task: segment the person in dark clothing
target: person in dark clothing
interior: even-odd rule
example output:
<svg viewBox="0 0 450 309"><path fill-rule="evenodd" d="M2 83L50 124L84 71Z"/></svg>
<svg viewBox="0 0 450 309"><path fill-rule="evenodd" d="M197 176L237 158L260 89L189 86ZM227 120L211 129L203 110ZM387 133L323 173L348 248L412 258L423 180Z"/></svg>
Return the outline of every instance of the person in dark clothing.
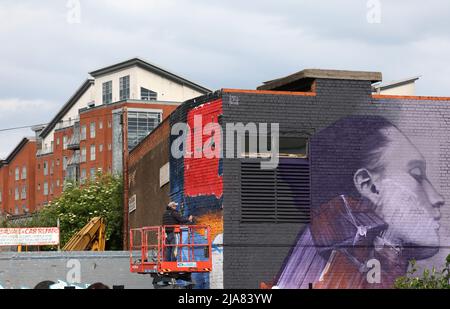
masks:
<svg viewBox="0 0 450 309"><path fill-rule="evenodd" d="M177 210L178 203L174 202L170 202L167 207L166 211L164 212L162 221L164 226L177 225L191 223L193 222L193 216L191 215L188 217L183 217ZM166 240L166 244L171 245L176 244L176 239L174 229L168 226L165 230L167 235ZM164 255L164 259L167 261L176 261L175 250L175 246L168 246L165 250Z"/></svg>

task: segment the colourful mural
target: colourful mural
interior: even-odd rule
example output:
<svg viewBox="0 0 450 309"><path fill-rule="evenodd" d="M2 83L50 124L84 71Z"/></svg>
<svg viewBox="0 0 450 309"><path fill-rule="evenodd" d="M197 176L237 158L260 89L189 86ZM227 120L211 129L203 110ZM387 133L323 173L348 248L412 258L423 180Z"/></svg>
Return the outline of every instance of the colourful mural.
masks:
<svg viewBox="0 0 450 309"><path fill-rule="evenodd" d="M186 122L191 129L182 146L186 148L184 158L176 159L171 156L171 179L178 179L171 182L171 197L180 204L180 210L185 216L194 215L196 224L210 225L213 242L213 268L211 274L199 273L192 274L192 278L195 283L195 288L201 289L208 288L223 288L223 217L222 210L223 192L222 159L218 157L207 158L204 154L204 145L210 149L219 150L221 146L221 135L208 128L210 123L219 124L219 118L222 113L222 100L218 99L201 104L197 104L172 116L172 122ZM199 255L204 253L199 251Z"/></svg>
<svg viewBox="0 0 450 309"><path fill-rule="evenodd" d="M344 118L315 134L310 143L311 184L312 196L311 223L299 234L295 247L291 250L274 283L277 288L308 288L311 283L314 288L391 288L395 279L406 274L409 261L429 258L438 253L440 245L439 230L440 209L444 204L444 200L427 177L426 160L422 153L401 130L383 117L373 116L350 116Z"/></svg>

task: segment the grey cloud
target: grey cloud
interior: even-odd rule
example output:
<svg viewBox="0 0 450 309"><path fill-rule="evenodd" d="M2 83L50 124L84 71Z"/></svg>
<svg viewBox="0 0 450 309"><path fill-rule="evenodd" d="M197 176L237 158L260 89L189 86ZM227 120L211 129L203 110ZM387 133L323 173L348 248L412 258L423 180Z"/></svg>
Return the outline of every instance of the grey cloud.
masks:
<svg viewBox="0 0 450 309"><path fill-rule="evenodd" d="M31 124L49 121L57 110L71 95L91 70L136 56L141 57L212 89L225 87L254 88L262 82L306 68L328 68L383 71L386 81L416 75L423 75L417 86L420 95L449 95L450 71L447 58L450 51L449 20L450 3L438 0L420 1L382 1L382 24L367 24L367 1L355 0L303 1L297 0L275 1L209 1L205 0L193 1L171 0L158 1L140 0L81 0L81 24L67 24L67 1L51 0L34 1L30 0L19 1L5 0L0 3L0 68L0 100L15 98L23 100L45 100L53 102L58 108L42 111L31 109L32 119L25 119ZM5 127L24 123L23 115L9 114L0 126ZM7 153L18 140L1 138L6 134L0 134L0 153Z"/></svg>

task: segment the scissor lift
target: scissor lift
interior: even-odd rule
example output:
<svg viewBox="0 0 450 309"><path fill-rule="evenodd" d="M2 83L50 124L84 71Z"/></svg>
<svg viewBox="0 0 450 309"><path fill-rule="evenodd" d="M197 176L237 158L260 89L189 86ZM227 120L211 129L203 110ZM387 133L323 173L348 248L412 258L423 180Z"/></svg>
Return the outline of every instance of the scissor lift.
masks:
<svg viewBox="0 0 450 309"><path fill-rule="evenodd" d="M212 271L212 249L210 227L203 225L174 225L170 226L155 226L132 229L130 231L130 271L135 273L146 274L151 274L153 278L161 278L184 279L189 278L191 273L208 272ZM176 244L167 244L167 229L173 230L176 240ZM166 252L169 247L175 248L176 261L171 261Z"/></svg>

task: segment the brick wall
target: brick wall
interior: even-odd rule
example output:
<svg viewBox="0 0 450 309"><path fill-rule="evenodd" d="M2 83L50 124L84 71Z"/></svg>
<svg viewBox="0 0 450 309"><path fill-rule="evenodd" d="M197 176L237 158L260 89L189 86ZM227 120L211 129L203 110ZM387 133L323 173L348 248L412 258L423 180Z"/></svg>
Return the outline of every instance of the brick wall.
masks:
<svg viewBox="0 0 450 309"><path fill-rule="evenodd" d="M333 80L318 79L316 85L316 95L303 95L275 94L260 92L224 92L223 97L224 123L231 122L280 123L280 133L308 134L313 136L322 129L342 118L351 115L379 115L396 125L423 154L427 162L427 173L430 180L446 201L450 201L449 178L448 167L450 140L448 136L449 125L446 120L450 115L450 99L390 97L371 96L371 83L367 81ZM240 161L236 159L224 159L224 166L224 266L224 284L226 288L257 288L261 282L273 283L279 275L283 265L306 226L298 224L243 224L240 220ZM448 234L450 223L450 214L449 207L441 207L441 249L439 253L421 262L425 265L441 265L449 245ZM326 188L313 188L311 197L313 206ZM313 186L315 182L314 171L321 168L320 162L314 162L314 158L310 158L312 162L311 171ZM334 164L342 164L345 159L336 154Z"/></svg>

